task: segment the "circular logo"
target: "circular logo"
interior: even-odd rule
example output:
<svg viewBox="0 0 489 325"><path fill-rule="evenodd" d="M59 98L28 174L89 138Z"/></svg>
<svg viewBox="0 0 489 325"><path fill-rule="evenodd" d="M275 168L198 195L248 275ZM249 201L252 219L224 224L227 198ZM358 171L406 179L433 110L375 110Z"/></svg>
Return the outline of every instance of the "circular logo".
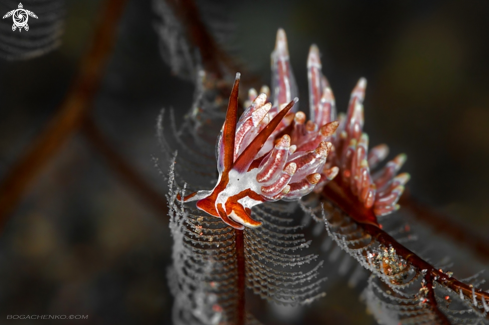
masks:
<svg viewBox="0 0 489 325"><path fill-rule="evenodd" d="M21 28L25 26L26 25L28 20L28 16L25 10L21 9L17 9L13 16L13 20L16 25L16 26Z"/></svg>

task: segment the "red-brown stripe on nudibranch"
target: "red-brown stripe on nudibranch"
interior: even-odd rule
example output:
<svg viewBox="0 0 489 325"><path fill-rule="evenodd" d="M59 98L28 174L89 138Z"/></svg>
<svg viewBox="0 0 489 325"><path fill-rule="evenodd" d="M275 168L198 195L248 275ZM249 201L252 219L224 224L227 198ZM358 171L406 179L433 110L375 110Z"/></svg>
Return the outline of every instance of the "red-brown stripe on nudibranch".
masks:
<svg viewBox="0 0 489 325"><path fill-rule="evenodd" d="M238 97L240 76L237 72L236 77L232 91L229 101L225 122L223 127L222 136L223 141L222 142L224 149L223 156L223 160L224 172L229 172L233 165L234 159L234 148L235 144L236 128L238 117Z"/></svg>

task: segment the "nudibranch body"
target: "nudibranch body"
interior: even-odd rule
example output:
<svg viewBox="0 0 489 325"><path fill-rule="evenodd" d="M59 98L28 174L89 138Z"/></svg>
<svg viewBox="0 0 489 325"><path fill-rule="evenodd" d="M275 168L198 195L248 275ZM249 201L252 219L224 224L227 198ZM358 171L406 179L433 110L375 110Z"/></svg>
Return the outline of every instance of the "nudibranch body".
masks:
<svg viewBox="0 0 489 325"><path fill-rule="evenodd" d="M220 176L214 190L194 192L183 199L187 201L197 201L198 208L214 216L219 217L234 228L241 229L245 226L254 227L262 224L251 218L251 207L267 201L276 201L281 199L292 200L297 199L311 192L320 180L327 157L333 145L328 141L338 125L337 121L329 123L318 131L315 126L312 130L302 129L305 117L303 113L289 113L296 102L297 98L282 106L280 110L272 108L271 103L267 101L267 96L263 93L253 98L253 102L237 121L239 74L237 75L230 98L225 121L217 144L217 168ZM328 177L332 178L338 172L336 167L328 172ZM295 126L294 133L286 129L291 126ZM266 145L273 147L267 150Z"/></svg>
<svg viewBox="0 0 489 325"><path fill-rule="evenodd" d="M318 192L341 171L340 183L354 194L365 207L374 209L376 215L386 214L397 209L397 202L409 177L406 173L395 176L405 159L403 155L398 156L375 175L370 176L370 169L387 156L387 147L383 145L375 147L368 153L368 137L363 132L363 101L366 84L365 78L360 79L353 91L346 117L340 116L338 121L333 121L336 117L335 99L328 82L321 71L321 64L317 47L311 46L307 63L309 86L310 113L312 120L306 122L306 114L297 110L297 89L290 65L285 32L280 29L277 34L276 46L272 54L272 81L273 99L268 101L269 90L264 86L260 95L252 88L249 93L248 107L238 120L238 92L240 74L237 74L229 101L226 117L216 148L218 180L213 190L196 192L178 200L197 201L197 207L211 215L221 218L227 224L237 229L260 226L261 222L251 219L251 207L265 202L281 200L296 200L314 191Z"/></svg>

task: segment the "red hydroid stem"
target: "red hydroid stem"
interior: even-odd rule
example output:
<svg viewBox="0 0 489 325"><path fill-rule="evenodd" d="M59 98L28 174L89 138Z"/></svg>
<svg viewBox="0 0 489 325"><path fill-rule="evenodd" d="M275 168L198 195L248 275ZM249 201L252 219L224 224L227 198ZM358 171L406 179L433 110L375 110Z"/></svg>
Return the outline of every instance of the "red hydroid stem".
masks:
<svg viewBox="0 0 489 325"><path fill-rule="evenodd" d="M474 298L480 303L482 299L489 300L489 293L481 291L480 289L475 290L467 284L463 283L440 270L424 260L401 244L397 242L394 238L381 229L376 219L373 209L367 209L358 203L357 199L342 182L341 178L337 177L324 188L322 193L324 197L335 205L356 222L361 227L374 239L386 247L391 247L395 250L397 255L401 256L404 260L425 273L424 277L429 291L429 303L432 309L444 324L450 324L445 315L437 308L437 304L434 298L433 283L435 281L449 288L457 293L462 292L466 299L473 300Z"/></svg>
<svg viewBox="0 0 489 325"><path fill-rule="evenodd" d="M244 249L244 235L243 230L236 229L235 232L236 257L237 263L237 293L238 297L237 306L236 325L244 325L246 313L245 312L245 305L246 273Z"/></svg>

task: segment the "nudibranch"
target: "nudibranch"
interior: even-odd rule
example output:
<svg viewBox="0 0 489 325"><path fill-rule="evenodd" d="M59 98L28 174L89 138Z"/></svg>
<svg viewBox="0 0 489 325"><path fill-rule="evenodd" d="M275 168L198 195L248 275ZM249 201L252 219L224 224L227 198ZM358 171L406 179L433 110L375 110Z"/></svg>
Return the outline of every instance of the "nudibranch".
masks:
<svg viewBox="0 0 489 325"><path fill-rule="evenodd" d="M289 113L299 99L295 98L288 103L273 108L264 93L257 96L238 120L237 116L238 104L238 91L240 76L238 72L231 94L224 124L217 145L217 167L219 174L217 184L213 190L196 192L185 197L183 201L197 201L197 207L211 215L219 217L227 224L237 229L260 226L261 222L251 219L251 208L264 202L284 199L293 200L310 193L322 178L323 167L333 144L328 141L338 126L337 122L326 124L318 131L316 125L304 125L305 116L302 112ZM326 172L325 177L330 179L337 174L338 170L335 166Z"/></svg>
<svg viewBox="0 0 489 325"><path fill-rule="evenodd" d="M339 173L343 190L351 191L366 208L373 209L376 215L383 215L398 209L397 202L409 177L408 173L396 176L406 157L401 154L372 177L370 171L389 153L386 145L375 146L368 154L368 137L363 131L363 102L367 80L361 78L352 93L346 117L341 114L336 122L335 100L328 82L322 73L319 52L315 45L311 46L307 62L311 121L306 121L306 114L297 110L297 89L290 64L285 32L279 28L275 48L272 54L272 83L273 99L269 101L269 88L263 87L259 96L254 89L249 89L247 107L238 120L238 96L240 73L236 75L229 101L225 120L216 147L218 181L213 190L199 191L178 199L186 202L195 201L198 208L213 216L220 218L227 224L237 229L260 226L261 222L251 219L251 207L267 202L281 200L297 200L313 191L318 192Z"/></svg>

